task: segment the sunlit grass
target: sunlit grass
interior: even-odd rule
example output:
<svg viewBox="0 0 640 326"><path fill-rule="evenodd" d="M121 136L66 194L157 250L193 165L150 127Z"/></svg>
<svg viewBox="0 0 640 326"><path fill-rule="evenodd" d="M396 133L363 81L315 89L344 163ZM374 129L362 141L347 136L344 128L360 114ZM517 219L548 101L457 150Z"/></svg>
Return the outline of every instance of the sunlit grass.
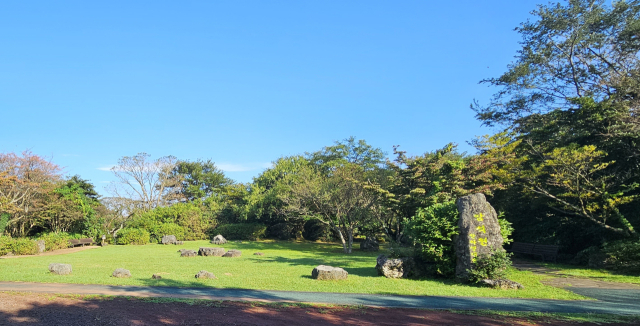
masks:
<svg viewBox="0 0 640 326"><path fill-rule="evenodd" d="M546 277L527 272L512 270L508 277L524 285L525 290L499 290L455 283L451 280L439 279L412 280L400 279L389 279L377 275L375 267L377 254L357 251L349 255L342 253L340 245L319 243L261 242L228 243L223 248L242 250L242 258L205 257L182 258L177 250L183 248L196 250L201 246L212 247L216 246L204 241L192 241L180 246L147 245L143 246L110 246L57 256L40 256L9 259L0 259L0 280L4 281L153 286L202 287L349 293L454 296L571 299L585 299L583 297L565 290L543 285L540 281ZM348 279L340 281L318 281L311 278L311 269L320 264L342 267L349 273ZM64 276L51 274L48 270L49 263L67 263L73 266L73 274ZM111 274L117 267L131 270L132 277L128 279L112 278ZM201 270L208 270L218 276L217 280L195 280L194 275ZM153 273L163 276L160 280L150 279ZM264 252L264 256L253 256L256 251Z"/></svg>
<svg viewBox="0 0 640 326"><path fill-rule="evenodd" d="M572 265L547 263L543 263L546 267L559 270L554 274L560 274L564 276L571 276L581 278L588 278L611 282L627 283L640 284L640 275L632 275L625 273L602 269L597 269Z"/></svg>

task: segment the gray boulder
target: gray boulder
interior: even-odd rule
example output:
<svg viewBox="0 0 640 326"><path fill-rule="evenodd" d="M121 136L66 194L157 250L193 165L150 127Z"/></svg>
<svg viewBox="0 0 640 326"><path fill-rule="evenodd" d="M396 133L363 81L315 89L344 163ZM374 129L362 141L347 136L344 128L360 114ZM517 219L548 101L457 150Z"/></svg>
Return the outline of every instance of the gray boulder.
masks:
<svg viewBox="0 0 640 326"><path fill-rule="evenodd" d="M161 243L165 245L171 244L175 244L177 243L177 239L175 235L164 235L161 239Z"/></svg>
<svg viewBox="0 0 640 326"><path fill-rule="evenodd" d="M228 251L221 257L240 257L241 255L241 251L239 250L232 249Z"/></svg>
<svg viewBox="0 0 640 326"><path fill-rule="evenodd" d="M45 241L43 240L38 240L36 241L35 241L38 253L41 253L45 252L46 249L45 245Z"/></svg>
<svg viewBox="0 0 640 326"><path fill-rule="evenodd" d="M131 277L131 274L129 270L121 268L119 268L113 271L115 272L112 273L112 277L121 278L127 278Z"/></svg>
<svg viewBox="0 0 640 326"><path fill-rule="evenodd" d="M379 255L377 258L376 270L377 269L379 275L383 275L388 278L406 278L414 276L418 276L417 267L413 258L409 257L390 259L384 255Z"/></svg>
<svg viewBox="0 0 640 326"><path fill-rule="evenodd" d="M480 281L480 283L494 288L499 288L504 290L513 289L524 289L524 286L517 282L511 280L505 279L501 279L493 280L489 279L485 279Z"/></svg>
<svg viewBox="0 0 640 326"><path fill-rule="evenodd" d="M49 264L49 271L54 274L61 275L67 275L72 273L72 266L69 264L56 263L53 263Z"/></svg>
<svg viewBox="0 0 640 326"><path fill-rule="evenodd" d="M211 243L216 244L226 244L227 242L227 241L223 236L219 234L212 239Z"/></svg>
<svg viewBox="0 0 640 326"><path fill-rule="evenodd" d="M312 270L312 278L319 280L336 280L347 279L348 274L345 270L341 268L324 265L320 265Z"/></svg>
<svg viewBox="0 0 640 326"><path fill-rule="evenodd" d="M487 202L485 197L482 193L478 193L458 198L456 203L460 216L458 224L459 230L459 235L455 238L456 260L456 276L459 280L466 281L469 279L468 270L472 269L477 257L484 256L490 256L494 251L503 250L503 239L500 232L500 228L495 209Z"/></svg>
<svg viewBox="0 0 640 326"><path fill-rule="evenodd" d="M195 276L195 278L200 279L217 279L217 277L212 273L204 270L200 270Z"/></svg>
<svg viewBox="0 0 640 326"><path fill-rule="evenodd" d="M378 241L374 238L370 237L367 237L364 241L360 243L360 250L365 251L370 251L374 252L379 251L379 245Z"/></svg>
<svg viewBox="0 0 640 326"><path fill-rule="evenodd" d="M193 250L182 249L180 250L181 254L181 257L193 257L197 256L197 252Z"/></svg>
<svg viewBox="0 0 640 326"><path fill-rule="evenodd" d="M216 247L215 248L201 247L200 246L198 253L198 255L203 256L211 256L220 257L224 255L225 253L225 249Z"/></svg>

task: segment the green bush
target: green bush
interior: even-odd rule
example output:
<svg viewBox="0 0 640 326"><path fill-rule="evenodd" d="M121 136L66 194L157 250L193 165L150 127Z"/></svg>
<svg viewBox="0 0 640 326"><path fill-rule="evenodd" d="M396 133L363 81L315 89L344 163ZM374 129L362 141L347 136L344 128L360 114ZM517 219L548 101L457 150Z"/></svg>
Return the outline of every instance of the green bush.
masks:
<svg viewBox="0 0 640 326"><path fill-rule="evenodd" d="M473 266L472 270L468 270L469 276L469 281L476 282L486 279L495 280L500 279L504 279L508 269L511 265L511 260L510 258L511 254L503 250L498 250L489 255L482 255L477 258L476 262Z"/></svg>
<svg viewBox="0 0 640 326"><path fill-rule="evenodd" d="M126 228L117 233L117 239L116 243L119 245L144 245L150 242L150 233L143 229L133 228Z"/></svg>
<svg viewBox="0 0 640 326"><path fill-rule="evenodd" d="M319 240L323 241L327 241L331 239L331 232L330 227L326 224L315 218L313 218L305 222L303 229L303 234L304 239L311 241L315 241Z"/></svg>
<svg viewBox="0 0 640 326"><path fill-rule="evenodd" d="M241 223L237 224L230 224L222 225L216 228L214 233L220 234L224 237L229 240L256 240L260 238L264 237L267 228L265 225L254 223Z"/></svg>
<svg viewBox="0 0 640 326"><path fill-rule="evenodd" d="M453 237L458 234L458 211L454 201L441 203L425 208L420 208L414 217L408 220L406 227L408 233L413 240L416 247L417 260L429 264L429 270L433 270L435 274L446 277L453 277L455 273L456 258Z"/></svg>
<svg viewBox="0 0 640 326"><path fill-rule="evenodd" d="M615 242L604 244L602 251L605 255L605 267L608 268L627 272L640 273L640 242L636 241L617 241Z"/></svg>
<svg viewBox="0 0 640 326"><path fill-rule="evenodd" d="M504 213L500 212L498 219L501 235L504 241L503 244L505 245L509 244L514 241L510 237L512 234L514 230L511 223L504 218Z"/></svg>
<svg viewBox="0 0 640 326"><path fill-rule="evenodd" d="M12 242L12 238L9 236L4 236L0 235L0 256L3 256L10 252L10 243Z"/></svg>
<svg viewBox="0 0 640 326"><path fill-rule="evenodd" d="M157 241L160 241L163 236L168 235L175 235L178 240L184 240L185 236L185 231L183 227L177 224L173 223L164 223L159 225L156 231L156 235Z"/></svg>
<svg viewBox="0 0 640 326"><path fill-rule="evenodd" d="M69 239L71 239L70 235L66 233L45 233L37 236L36 238L40 240L44 240L45 244L46 251L50 251L60 249L65 249L69 247Z"/></svg>
<svg viewBox="0 0 640 326"><path fill-rule="evenodd" d="M15 255L34 255L38 253L37 245L33 240L26 238L13 238L6 244L7 248L7 252L11 252Z"/></svg>

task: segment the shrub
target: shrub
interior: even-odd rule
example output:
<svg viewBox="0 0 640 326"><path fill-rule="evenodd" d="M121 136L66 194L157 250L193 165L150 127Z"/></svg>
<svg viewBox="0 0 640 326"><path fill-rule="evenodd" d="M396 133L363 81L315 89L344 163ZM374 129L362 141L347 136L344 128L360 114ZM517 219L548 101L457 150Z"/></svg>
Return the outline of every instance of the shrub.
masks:
<svg viewBox="0 0 640 326"><path fill-rule="evenodd" d="M160 241L163 236L168 235L175 235L178 240L184 240L185 236L185 231L183 227L177 224L173 223L164 223L159 225L156 231L156 235L157 241Z"/></svg>
<svg viewBox="0 0 640 326"><path fill-rule="evenodd" d="M477 258L476 262L473 266L472 270L468 270L469 274L469 280L473 282L478 282L485 279L495 280L500 279L504 279L507 271L511 264L510 254L503 250L493 251L491 255L482 255Z"/></svg>
<svg viewBox="0 0 640 326"><path fill-rule="evenodd" d="M60 249L64 249L69 247L69 239L71 239L70 235L66 233L45 233L37 236L37 239L44 240L45 244L46 251L50 251Z"/></svg>
<svg viewBox="0 0 640 326"><path fill-rule="evenodd" d="M8 252L12 252L15 255L34 255L38 253L38 250L35 241L27 238L15 238L9 240L8 247Z"/></svg>
<svg viewBox="0 0 640 326"><path fill-rule="evenodd" d="M504 213L500 212L498 219L501 235L504 241L503 244L507 245L514 241L510 237L515 229L512 227L512 223L504 219Z"/></svg>
<svg viewBox="0 0 640 326"><path fill-rule="evenodd" d="M605 267L617 270L636 273L640 273L640 242L636 241L615 241L617 242L608 243L603 246L602 252L605 256Z"/></svg>
<svg viewBox="0 0 640 326"><path fill-rule="evenodd" d="M11 251L9 246L12 241L12 238L9 236L4 236L0 235L0 256L1 256L5 255Z"/></svg>
<svg viewBox="0 0 640 326"><path fill-rule="evenodd" d="M280 240L298 239L303 237L302 235L304 226L302 223L290 222L286 222L284 223L279 223L268 227L268 236L271 238L276 238Z"/></svg>
<svg viewBox="0 0 640 326"><path fill-rule="evenodd" d="M414 217L408 220L406 227L407 231L413 240L416 247L417 260L426 263L430 265L429 270L433 270L435 274L447 277L453 277L455 273L456 258L453 237L458 234L458 211L454 201L441 203L425 208L420 208Z"/></svg>
<svg viewBox="0 0 640 326"><path fill-rule="evenodd" d="M256 240L264 236L266 232L266 226L261 224L253 223L240 223L238 224L230 224L222 225L216 228L216 233L220 234L229 240Z"/></svg>
<svg viewBox="0 0 640 326"><path fill-rule="evenodd" d="M319 240L326 241L331 239L331 234L330 227L324 223L315 218L309 220L304 224L303 231L303 236L305 240L315 241Z"/></svg>
<svg viewBox="0 0 640 326"><path fill-rule="evenodd" d="M144 245L150 242L150 233L143 229L133 228L126 228L117 233L116 243L120 245Z"/></svg>

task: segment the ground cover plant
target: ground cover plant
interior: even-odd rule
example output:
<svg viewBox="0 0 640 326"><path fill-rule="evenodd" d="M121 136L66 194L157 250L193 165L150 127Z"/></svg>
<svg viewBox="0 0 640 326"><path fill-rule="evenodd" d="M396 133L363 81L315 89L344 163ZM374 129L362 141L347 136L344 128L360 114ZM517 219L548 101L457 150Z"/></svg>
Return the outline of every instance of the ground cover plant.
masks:
<svg viewBox="0 0 640 326"><path fill-rule="evenodd" d="M345 255L340 244L268 241L238 243L234 242L223 245L225 249L240 249L243 257L235 258L211 257L181 257L177 250L183 248L196 250L200 247L215 247L207 241L190 241L181 246L166 246L153 244L141 246L110 246L57 256L39 256L10 259L0 259L0 281L14 281L58 283L159 286L234 288L269 290L414 295L535 298L562 299L586 299L568 291L543 285L540 281L547 277L529 272L510 270L507 277L524 285L524 291L498 290L471 285L460 284L448 279L425 279L421 280L389 279L378 275L375 266L378 253L355 251L350 255ZM347 281L318 281L311 278L311 270L321 263L344 268L350 273ZM46 269L50 263L65 263L73 265L73 274L64 276L54 275ZM125 268L131 271L132 277L126 280L109 277L115 268ZM206 270L214 273L219 279L202 281L194 279L194 275L201 270ZM153 273L163 276L160 280L150 279ZM265 256L254 256L253 252L263 252Z"/></svg>

